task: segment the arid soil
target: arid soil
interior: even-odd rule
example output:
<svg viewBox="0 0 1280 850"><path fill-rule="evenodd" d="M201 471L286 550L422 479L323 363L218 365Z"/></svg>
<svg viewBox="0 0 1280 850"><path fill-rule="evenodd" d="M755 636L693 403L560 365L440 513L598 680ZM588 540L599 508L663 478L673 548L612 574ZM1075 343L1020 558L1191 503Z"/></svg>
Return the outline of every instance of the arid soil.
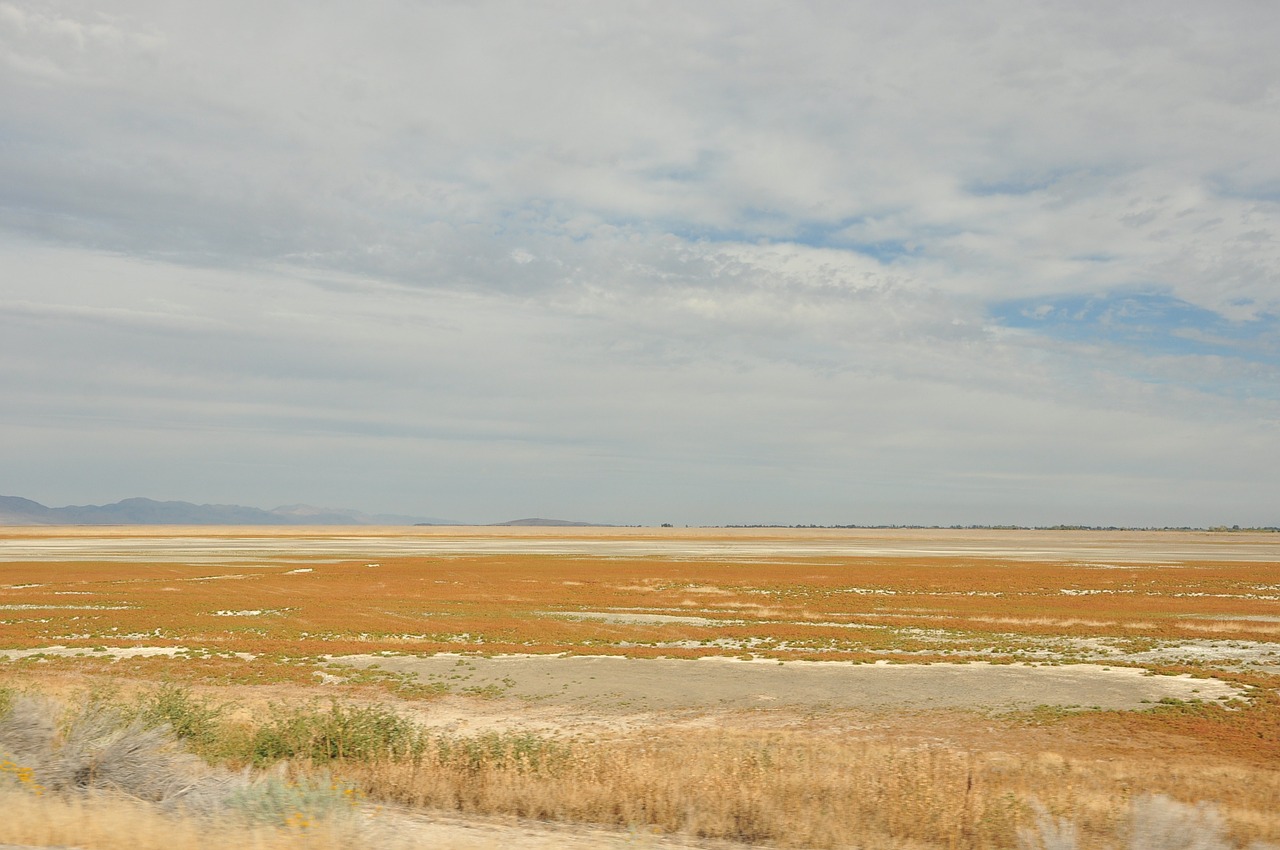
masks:
<svg viewBox="0 0 1280 850"><path fill-rule="evenodd" d="M328 684L337 692L378 683L399 696L452 694L618 714L671 711L956 709L1008 711L1046 706L1136 710L1165 701L1225 702L1248 694L1221 676L1280 673L1280 535L1263 533L831 529L410 528L57 528L0 528L0 659L142 679L177 676L196 682Z"/></svg>
<svg viewBox="0 0 1280 850"><path fill-rule="evenodd" d="M363 669L374 667L396 673L410 673L427 682L442 682L483 691L489 688L508 696L601 712L641 712L700 709L786 709L803 712L825 709L1028 709L1043 705L1135 710L1164 699L1224 700L1244 696L1244 689L1216 679L1181 676L1149 676L1139 669L1080 664L1064 665L965 663L911 664L740 660L714 657L696 660L636 659L613 657L504 656L486 657L439 654L427 657L346 656L332 660Z"/></svg>
<svg viewBox="0 0 1280 850"><path fill-rule="evenodd" d="M944 529L590 528L491 527L335 528L297 527L0 527L0 560L178 561L184 563L249 563L262 558L384 556L447 554L539 554L598 557L728 558L735 560L787 557L896 557L999 558L1026 561L1054 561L1103 567L1129 563L1174 564L1209 561L1276 561L1280 535L1270 533Z"/></svg>
<svg viewBox="0 0 1280 850"><path fill-rule="evenodd" d="M1280 535L1259 533L870 530L507 528L197 529L153 528L0 528L0 685L39 684L69 693L110 682L132 687L178 680L213 698L259 712L273 703L343 699L384 702L428 726L456 734L519 730L562 736L624 734L687 728L853 735L1040 757L1050 751L1091 759L1126 753L1158 763L1274 764L1280 750ZM708 847L646 835L401 813L404 829L441 848Z"/></svg>

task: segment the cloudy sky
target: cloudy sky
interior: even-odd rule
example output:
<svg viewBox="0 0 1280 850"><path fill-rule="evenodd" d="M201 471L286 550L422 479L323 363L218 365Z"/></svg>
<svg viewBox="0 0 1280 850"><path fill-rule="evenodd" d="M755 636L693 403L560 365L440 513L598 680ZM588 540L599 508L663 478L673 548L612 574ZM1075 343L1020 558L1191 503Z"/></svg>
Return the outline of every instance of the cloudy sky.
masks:
<svg viewBox="0 0 1280 850"><path fill-rule="evenodd" d="M466 2L418 0L224 2L0 0L0 492L62 506L135 497L272 506L298 502L488 522L535 515L624 523L891 523L1280 524L1280 5L1270 0L1115 2Z"/></svg>

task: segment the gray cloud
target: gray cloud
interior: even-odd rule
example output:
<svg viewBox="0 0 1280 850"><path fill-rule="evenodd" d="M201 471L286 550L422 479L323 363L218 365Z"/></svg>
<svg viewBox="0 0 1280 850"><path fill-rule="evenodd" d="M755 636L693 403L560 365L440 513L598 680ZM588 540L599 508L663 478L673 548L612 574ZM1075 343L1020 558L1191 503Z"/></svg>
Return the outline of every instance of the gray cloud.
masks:
<svg viewBox="0 0 1280 850"><path fill-rule="evenodd" d="M1093 324L1073 335L1007 324L997 308L1010 300L1152 292L1216 317L1200 337L1249 321L1273 330L1280 307L1280 173L1273 152L1280 139L1280 15L1263 4L921 4L916 10L871 4L554 4L116 3L108 15L89 4L0 2L0 386L7 400L10 490L51 503L141 495L268 504L301 500L492 519L538 511L623 521L964 521L1217 522L1270 522L1280 404L1268 333L1211 350L1152 346Z"/></svg>

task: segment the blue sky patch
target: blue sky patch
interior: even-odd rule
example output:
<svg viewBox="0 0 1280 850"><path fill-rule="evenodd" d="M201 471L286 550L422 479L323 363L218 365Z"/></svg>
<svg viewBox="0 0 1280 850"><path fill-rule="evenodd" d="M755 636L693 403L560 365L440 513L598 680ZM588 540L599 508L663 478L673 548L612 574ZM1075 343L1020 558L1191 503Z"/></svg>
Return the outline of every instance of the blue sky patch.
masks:
<svg viewBox="0 0 1280 850"><path fill-rule="evenodd" d="M1250 321L1233 321L1217 313L1169 295L1149 293L1125 293L1087 296L1073 295L1003 301L992 306L990 316L1005 327L1035 331L1051 338L1093 344L1114 344L1133 348L1152 355L1215 355L1280 365L1280 320L1276 315L1265 313Z"/></svg>

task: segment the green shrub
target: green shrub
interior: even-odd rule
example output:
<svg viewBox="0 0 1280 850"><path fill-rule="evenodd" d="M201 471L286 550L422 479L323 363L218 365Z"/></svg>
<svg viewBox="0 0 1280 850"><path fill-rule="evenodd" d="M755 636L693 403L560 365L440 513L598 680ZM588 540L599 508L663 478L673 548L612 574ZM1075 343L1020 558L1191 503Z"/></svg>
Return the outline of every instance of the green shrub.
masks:
<svg viewBox="0 0 1280 850"><path fill-rule="evenodd" d="M433 742L434 756L438 763L456 765L472 771L495 767L524 772L550 772L569 758L569 748L562 743L529 733L489 733L467 738L436 737Z"/></svg>
<svg viewBox="0 0 1280 850"><path fill-rule="evenodd" d="M218 744L224 740L220 724L225 709L213 706L207 701L194 698L188 689L175 685L166 685L146 696L140 708L139 716L149 726L167 725L176 737L181 740L193 751L203 755L212 755Z"/></svg>
<svg viewBox="0 0 1280 850"><path fill-rule="evenodd" d="M274 707L270 719L255 730L249 742L249 760L260 766L282 759L306 758L316 762L343 760L371 761L418 755L425 745L424 736L417 726L387 709L373 706L363 707L349 706L333 701L327 710L310 706L303 708Z"/></svg>

